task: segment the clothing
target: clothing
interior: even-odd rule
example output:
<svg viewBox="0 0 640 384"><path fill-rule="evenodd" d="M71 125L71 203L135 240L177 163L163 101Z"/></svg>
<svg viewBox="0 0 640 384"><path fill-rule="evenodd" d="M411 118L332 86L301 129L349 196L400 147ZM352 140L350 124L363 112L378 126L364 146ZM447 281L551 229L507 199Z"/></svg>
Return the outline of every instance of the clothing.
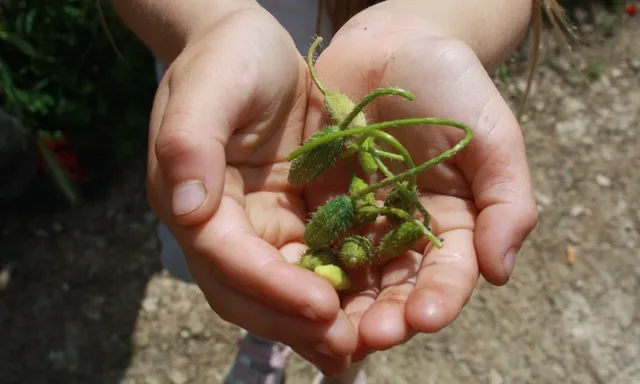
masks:
<svg viewBox="0 0 640 384"><path fill-rule="evenodd" d="M309 47L316 33L318 0L262 0L258 2L278 20L291 35L301 55L306 56ZM183 253L179 245L165 225L161 223L158 228L158 234L161 244L161 260L164 267L172 276L187 282L193 282ZM332 29L331 21L327 13L323 11L322 24L320 30L324 41L330 41L332 34ZM167 68L165 63L156 62L156 74L159 83Z"/></svg>

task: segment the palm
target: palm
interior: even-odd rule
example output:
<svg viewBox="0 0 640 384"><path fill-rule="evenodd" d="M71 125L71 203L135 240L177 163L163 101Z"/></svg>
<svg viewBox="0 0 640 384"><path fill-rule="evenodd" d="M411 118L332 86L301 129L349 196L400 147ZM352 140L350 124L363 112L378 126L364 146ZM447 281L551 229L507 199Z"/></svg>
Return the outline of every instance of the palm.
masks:
<svg viewBox="0 0 640 384"><path fill-rule="evenodd" d="M445 241L443 249L422 245L398 257L382 268L366 269L350 275L356 288L341 300L342 306L360 332L360 356L370 350L386 349L405 341L417 332L434 332L447 325L455 319L470 296L479 276L480 270L475 247L485 250L487 241L474 232L479 212L490 204L491 196L481 194L482 183L497 183L489 173L497 171L509 171L509 165L499 163L500 157L487 158L494 144L491 122L505 117L495 114L500 98L474 54L455 41L432 37L425 31L423 39L416 39L415 29L409 37L418 44L408 44L398 35L386 30L384 35L377 35L365 28L349 31L338 37L319 57L316 68L326 87L341 91L357 101L376 88L392 86L410 90L417 97L413 102L394 96L382 96L365 111L370 122L379 122L408 118L431 117L453 119L474 127L474 137L468 147L452 159L418 175L419 198L431 216L432 231ZM410 152L416 164L424 163L455 145L463 136L463 132L452 127L436 126L394 128L391 132ZM342 163L308 188L306 194L309 207L314 209L332 195L343 192L347 186L351 168ZM327 121L321 112L320 92L314 92L305 137L309 136ZM485 266L483 273L494 281L503 279L502 272ZM522 148L521 138L504 136L505 144ZM391 162L389 167L395 174L405 168L400 162Z"/></svg>
<svg viewBox="0 0 640 384"><path fill-rule="evenodd" d="M518 248L535 223L535 219L522 139L512 115L473 54L452 41L433 37L418 27L411 31L377 23L380 28L357 28L340 35L321 56L317 68L323 83L357 99L381 85L406 88L417 95L413 102L391 97L382 98L366 111L371 122L410 117L442 117L467 123L474 128L474 140L450 162L420 175L421 200L433 216L432 229L446 241L443 249L422 249L402 255L386 267L355 278L356 293L339 301L335 291L320 276L289 264L305 250L302 241L307 215L330 196L345 191L349 169L338 167L305 191L289 187L286 156L323 125L323 113L317 91L311 92L306 65L283 30L272 19L250 12L234 17L185 50L173 64L159 90L152 117L149 168L150 202L163 221L168 224L187 256L192 275L219 316L254 333L292 345L308 359L318 361L325 359L309 348L323 342L335 355L350 355L358 340L345 311L360 334L361 350L389 348L409 338L415 332L430 332L447 325L456 317L475 286L479 268L489 281L502 285L509 277L501 261L508 249ZM453 146L461 133L444 127L423 126L392 131L406 147L418 164ZM201 177L210 197L194 211L181 216L172 212L166 188L196 177ZM252 25L239 33L238 25Z"/></svg>
<svg viewBox="0 0 640 384"><path fill-rule="evenodd" d="M419 177L420 199L433 216L432 229L448 243L446 248L430 251L424 258L425 244L399 257L383 268L368 270L352 276L356 289L347 297L342 297L342 306L363 335L368 347L377 349L388 348L403 341L413 333L414 326L408 326L405 305L408 296L420 280L422 288L435 284L443 284L461 298L445 313L434 313L435 317L427 327L439 328L449 323L461 308L464 295L471 290L478 276L478 269L473 248L473 233L475 210L469 185L457 164L458 159L423 174ZM278 122L271 125L262 123L239 129L230 139L227 149L227 174L225 194L244 209L256 235L279 250L282 256L289 261L295 260L305 248L301 241L306 220L311 212L333 195L344 192L348 185L350 167L343 163L303 190L293 190L287 183L287 164L284 159L301 141L322 127L324 114L314 91L307 106L308 79L304 75L281 92L289 101L281 104L282 109L266 119ZM341 84L340 91L360 97L380 86L391 84L415 92L419 99L411 102L397 98L381 99L366 111L370 121L384 121L410 117L442 116L438 111L429 109L423 93L413 89L410 76L394 78L390 71L377 81L370 76L359 76L335 70L332 66L344 66L337 47L321 56L318 69L326 84ZM397 129L392 132L411 153L416 164L423 163L454 145L462 136L462 132L442 127L422 126ZM448 68L445 73L431 72L429 81L450 81L445 76L456 76ZM389 164L391 171L400 171L402 164ZM460 266L451 266L450 260L461 260ZM417 325L418 329L425 330L425 325ZM300 59L299 66L304 67L304 61ZM452 249L448 244L459 245Z"/></svg>

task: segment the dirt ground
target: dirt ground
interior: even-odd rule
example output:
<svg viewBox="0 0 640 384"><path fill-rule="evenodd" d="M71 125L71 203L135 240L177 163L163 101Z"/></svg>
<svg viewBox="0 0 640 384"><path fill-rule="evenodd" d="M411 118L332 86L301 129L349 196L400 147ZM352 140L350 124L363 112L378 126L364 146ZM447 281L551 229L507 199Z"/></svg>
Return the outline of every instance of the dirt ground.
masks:
<svg viewBox="0 0 640 384"><path fill-rule="evenodd" d="M637 133L640 126L640 18L626 20L615 36L603 40L599 29L587 24L589 32L580 55L604 64L600 78L587 85L571 68L569 59L546 45L539 79L523 125L540 213L540 223L520 254L513 280L505 287L495 288L483 281L455 324L437 334L417 336L405 345L373 355L367 366L371 383L581 383L630 384L640 382L640 266L637 248L640 238L640 139ZM234 356L237 329L215 317L196 288L174 280L161 270L155 220L144 199L143 164L142 160L121 177L105 199L64 214L3 218L1 248L5 269L0 274L0 384L219 383ZM516 59L511 77L496 81L515 108L525 79ZM290 365L291 383L308 383L313 370L297 356ZM567 263L567 247L574 247L575 263Z"/></svg>

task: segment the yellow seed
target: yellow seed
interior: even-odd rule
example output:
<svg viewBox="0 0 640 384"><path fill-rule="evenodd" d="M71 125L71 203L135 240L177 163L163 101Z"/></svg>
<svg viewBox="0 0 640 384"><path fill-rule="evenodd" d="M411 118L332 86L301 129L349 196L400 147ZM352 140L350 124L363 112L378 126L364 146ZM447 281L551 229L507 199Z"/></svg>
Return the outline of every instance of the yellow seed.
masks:
<svg viewBox="0 0 640 384"><path fill-rule="evenodd" d="M339 267L335 265L325 265L323 266L319 266L314 269L314 272L328 280L336 290L346 290L350 288L351 284L350 280L347 274Z"/></svg>

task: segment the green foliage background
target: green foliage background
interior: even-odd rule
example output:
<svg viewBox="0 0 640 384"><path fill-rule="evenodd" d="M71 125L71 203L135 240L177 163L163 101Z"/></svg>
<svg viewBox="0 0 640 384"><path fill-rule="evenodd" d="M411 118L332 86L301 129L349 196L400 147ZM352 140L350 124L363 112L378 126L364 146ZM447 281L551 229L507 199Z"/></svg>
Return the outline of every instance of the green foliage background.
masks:
<svg viewBox="0 0 640 384"><path fill-rule="evenodd" d="M9 112L19 117L28 129L69 133L77 142L79 151L105 160L119 162L145 147L148 116L155 88L154 61L146 47L120 22L106 2L101 5L108 29L125 60L119 58L107 35L96 0L0 0L0 105Z"/></svg>

